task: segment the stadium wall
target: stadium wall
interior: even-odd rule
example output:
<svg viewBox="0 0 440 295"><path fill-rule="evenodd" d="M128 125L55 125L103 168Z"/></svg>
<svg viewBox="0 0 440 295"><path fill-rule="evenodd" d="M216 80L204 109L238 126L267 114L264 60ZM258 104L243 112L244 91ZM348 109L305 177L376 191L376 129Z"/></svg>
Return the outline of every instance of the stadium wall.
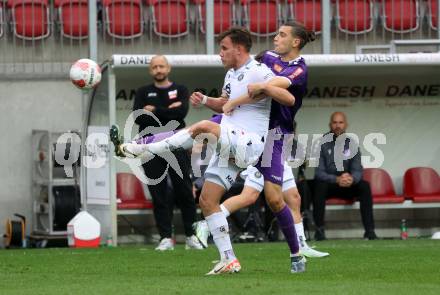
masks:
<svg viewBox="0 0 440 295"><path fill-rule="evenodd" d="M0 172L0 226L2 235L5 219L13 217L14 212L25 215L28 221L27 229L29 234L32 227L32 203L31 188L32 164L31 135L33 129L47 130L57 132L75 129L79 130L81 125L81 94L69 81L61 80L45 80L41 81L33 80L0 80L0 111L2 115L0 119L1 132L0 161L2 165ZM0 239L0 245L3 245L3 239Z"/></svg>
<svg viewBox="0 0 440 295"><path fill-rule="evenodd" d="M311 139L315 136L328 132L329 115L335 111L347 112L349 124L348 130L359 137L364 167L380 167L388 171L393 178L397 192L402 194L402 178L406 169L417 166L429 166L440 172L440 140L437 135L440 128L440 122L437 118L440 111L440 84L436 78L440 73L440 55L436 54L389 55L375 54L366 55L308 55L304 56L309 66L309 75L308 92L303 101L303 106L297 116L298 128L297 133L307 135L309 140L307 144L311 148ZM188 87L190 92L197 90L205 91L210 96L220 95L224 73L217 56L175 55L168 58L173 66L171 79ZM151 56L139 55L114 55L113 60L116 79L116 110L117 122L120 126L124 126L126 119L132 109L136 88L152 82L146 67ZM373 143L383 154L383 162L379 163L372 150L364 140L375 133L384 135L387 144ZM213 113L205 108L191 109L186 121L190 124L199 120L209 118ZM118 162L117 169L125 171L127 165ZM313 177L313 168L308 171L309 176ZM312 159L312 166L318 164Z"/></svg>
<svg viewBox="0 0 440 295"><path fill-rule="evenodd" d="M407 168L415 166L429 166L440 172L440 142L438 138L440 105L438 79L439 70L438 65L406 68L395 68L388 64L396 61L396 56L372 55L355 57L358 63L387 63L384 67L359 68L353 67L353 71L336 67L330 68L315 66L311 62L310 73L309 94L304 100L304 105L298 116L298 133L313 135L326 132L330 113L336 110L342 110L348 114L350 125L349 130L357 133L361 141L369 132L381 132L386 135L387 145L377 145L384 152L384 162L382 167L392 175L398 193L402 192L401 181L404 172ZM3 145L0 149L0 159L2 166L0 173L0 223L15 213L24 214L28 220L28 233L31 228L32 206L31 183L31 129L40 129L52 131L64 131L70 129L79 129L81 124L81 101L79 91L71 85L69 81L57 79L49 80L8 80L7 78L0 81L0 109L3 115L0 120L1 126L6 130L1 133ZM116 101L118 124L122 125L131 109L136 88L150 82L146 64L134 64L134 68L122 68L116 69L117 78ZM211 95L218 93L222 83L224 72L220 65L211 68L185 69L176 65L171 80L188 85L191 92L202 86ZM212 113L204 109L191 109L187 122L191 123L209 117ZM128 167L118 162L117 171L127 171ZM309 178L313 176L313 169L308 169ZM354 212L354 219L358 225L358 214ZM368 151L363 150L363 155L368 155ZM0 246L4 242L0 238Z"/></svg>
<svg viewBox="0 0 440 295"><path fill-rule="evenodd" d="M372 55L363 55L305 56L310 71L308 92L303 101L303 107L297 116L298 126L298 133L308 136L310 148L312 138L328 131L329 115L335 111L344 111L348 115L349 131L355 133L359 138L364 159L364 167L381 167L391 174L398 194L402 194L402 178L406 169L416 166L429 166L440 172L440 141L437 136L440 125L437 118L440 110L440 85L437 79L439 72L438 55ZM201 89L211 96L220 94L224 72L215 57L203 56L168 56L173 67L171 80L188 86L190 92ZM147 72L148 56L131 56L114 56L113 60L116 85L115 93L116 109L116 122L123 127L127 117L132 110L136 89L141 86L152 82ZM375 210L375 217L378 233L382 237L399 237L399 221L403 218L408 219L411 227L411 236L427 236L440 227L437 217L439 213L438 209L399 209L395 210ZM328 237L333 238L359 238L363 233L358 210L327 211ZM380 150L379 158L383 156L383 163L377 162L370 145L367 149L364 140L370 133L382 133L381 138L386 138L386 145L374 141L373 145ZM186 120L188 124L211 117L212 112L204 108L191 108ZM116 172L130 172L129 166L116 160ZM314 167L306 170L308 178L314 178ZM130 232L130 228L123 230L118 225L120 234ZM144 219L138 226L145 226L148 222ZM135 125L132 135L136 135L137 129Z"/></svg>

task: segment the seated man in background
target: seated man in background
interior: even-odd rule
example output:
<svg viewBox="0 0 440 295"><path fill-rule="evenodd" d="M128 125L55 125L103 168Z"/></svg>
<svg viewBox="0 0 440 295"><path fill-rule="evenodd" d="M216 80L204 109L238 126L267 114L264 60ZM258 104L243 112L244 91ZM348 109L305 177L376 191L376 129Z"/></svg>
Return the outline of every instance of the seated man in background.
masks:
<svg viewBox="0 0 440 295"><path fill-rule="evenodd" d="M313 212L316 229L315 236L315 240L325 240L324 221L326 199L330 197L335 197L348 199L359 198L362 221L365 231L364 238L371 240L377 239L374 229L373 211L372 204L372 197L369 183L362 179L363 167L362 169L360 151L357 144L349 137L345 133L346 129L348 125L346 115L342 112L336 112L331 115L329 126L331 131L322 138L326 141L321 145L320 152L319 165L316 170L313 198ZM355 148L349 148L355 146Z"/></svg>

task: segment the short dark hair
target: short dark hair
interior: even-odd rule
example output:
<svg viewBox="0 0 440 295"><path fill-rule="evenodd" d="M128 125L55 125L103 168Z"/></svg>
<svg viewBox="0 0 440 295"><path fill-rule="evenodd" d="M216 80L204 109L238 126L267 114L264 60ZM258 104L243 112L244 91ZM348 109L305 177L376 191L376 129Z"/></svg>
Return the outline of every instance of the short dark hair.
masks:
<svg viewBox="0 0 440 295"><path fill-rule="evenodd" d="M286 22L286 23L282 25L291 27L292 35L293 37L297 37L301 40L300 42L299 49L302 49L308 42L312 42L316 39L316 35L314 31L310 30L307 30L303 24L299 22L294 21Z"/></svg>
<svg viewBox="0 0 440 295"><path fill-rule="evenodd" d="M243 27L232 27L226 31L222 32L217 39L219 44L225 37L230 37L233 44L236 45L243 45L248 53L249 52L252 46L252 40L250 32L245 28Z"/></svg>

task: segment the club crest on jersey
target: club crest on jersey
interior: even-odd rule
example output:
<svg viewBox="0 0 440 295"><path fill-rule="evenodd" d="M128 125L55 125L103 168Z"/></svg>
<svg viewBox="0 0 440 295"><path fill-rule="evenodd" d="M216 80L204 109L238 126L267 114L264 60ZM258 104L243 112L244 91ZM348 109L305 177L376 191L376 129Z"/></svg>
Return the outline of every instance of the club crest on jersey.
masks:
<svg viewBox="0 0 440 295"><path fill-rule="evenodd" d="M277 73L278 71L278 73L282 71L282 69L283 69L281 65L277 64L274 64L273 68Z"/></svg>
<svg viewBox="0 0 440 295"><path fill-rule="evenodd" d="M176 99L177 97L177 89L175 90L169 91L168 93L169 99Z"/></svg>
<svg viewBox="0 0 440 295"><path fill-rule="evenodd" d="M262 174L258 171L257 170L254 174L255 177L257 178L261 178Z"/></svg>
<svg viewBox="0 0 440 295"><path fill-rule="evenodd" d="M294 79L300 75L303 71L303 69L301 68L297 68L292 74L288 76L289 78L293 80Z"/></svg>
<svg viewBox="0 0 440 295"><path fill-rule="evenodd" d="M238 81L241 81L244 77L244 73L241 73L238 77Z"/></svg>

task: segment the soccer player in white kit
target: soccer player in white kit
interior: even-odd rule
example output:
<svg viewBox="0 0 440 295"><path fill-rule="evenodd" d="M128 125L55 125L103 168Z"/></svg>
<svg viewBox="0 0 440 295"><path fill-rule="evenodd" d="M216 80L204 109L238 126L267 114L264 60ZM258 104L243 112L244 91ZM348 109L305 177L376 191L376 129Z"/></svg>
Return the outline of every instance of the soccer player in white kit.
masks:
<svg viewBox="0 0 440 295"><path fill-rule="evenodd" d="M228 225L225 215L220 211L219 202L224 193L228 190L237 177L238 173L250 165L256 164L264 149L264 144L268 129L271 101L269 97L260 98L237 107L231 115L224 118L220 124L205 120L195 124L188 129L178 132L166 140L147 145L145 153L160 154L170 150L192 146L193 139L201 134L212 134L218 139L217 152L213 157L205 173L205 180L200 199L200 204L215 243L220 253L220 261L208 274L232 273L240 271L241 266L233 251L230 239ZM231 101L241 98L247 94L249 84L267 82L275 76L271 70L265 65L257 62L251 58L249 52L252 43L249 31L239 28L233 28L220 35L220 55L222 62L226 68L230 68L226 75L223 88L224 92L222 96L226 97ZM295 99L287 90L275 87L267 87L265 95L278 96L270 93L284 93L291 102Z"/></svg>

